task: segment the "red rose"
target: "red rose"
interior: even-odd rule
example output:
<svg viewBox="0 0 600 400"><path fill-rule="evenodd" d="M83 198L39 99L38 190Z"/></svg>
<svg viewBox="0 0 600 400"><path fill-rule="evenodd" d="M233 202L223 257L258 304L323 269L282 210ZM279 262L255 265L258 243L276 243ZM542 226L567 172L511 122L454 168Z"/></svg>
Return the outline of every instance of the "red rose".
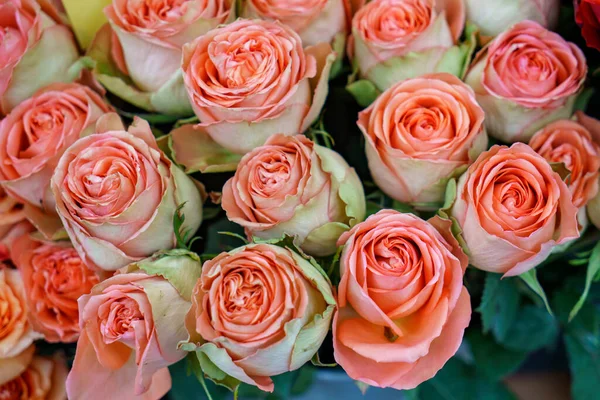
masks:
<svg viewBox="0 0 600 400"><path fill-rule="evenodd" d="M586 44L590 47L600 50L600 0L575 0L575 14L576 22L582 27L582 34L586 41Z"/></svg>

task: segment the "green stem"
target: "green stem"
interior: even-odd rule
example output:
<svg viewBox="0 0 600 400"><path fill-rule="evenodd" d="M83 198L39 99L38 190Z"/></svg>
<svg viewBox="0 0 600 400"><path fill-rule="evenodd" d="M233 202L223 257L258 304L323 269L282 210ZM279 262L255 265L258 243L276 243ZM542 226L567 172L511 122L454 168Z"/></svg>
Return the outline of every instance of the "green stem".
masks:
<svg viewBox="0 0 600 400"><path fill-rule="evenodd" d="M239 389L239 385L235 388L234 393L234 400L238 400Z"/></svg>
<svg viewBox="0 0 600 400"><path fill-rule="evenodd" d="M201 373L199 376L200 379L199 380L203 388L208 399L209 400L213 400L213 399L207 386L205 381L204 377L201 376Z"/></svg>

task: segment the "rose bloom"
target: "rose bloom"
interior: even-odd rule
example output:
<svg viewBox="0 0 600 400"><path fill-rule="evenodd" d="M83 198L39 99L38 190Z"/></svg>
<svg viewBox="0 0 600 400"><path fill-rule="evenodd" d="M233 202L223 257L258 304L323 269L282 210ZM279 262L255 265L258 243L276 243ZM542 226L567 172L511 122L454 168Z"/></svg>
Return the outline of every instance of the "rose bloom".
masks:
<svg viewBox="0 0 600 400"><path fill-rule="evenodd" d="M477 103L473 91L452 74L433 74L400 82L384 92L370 107L359 113L358 124L366 139L366 152L373 179L383 191L393 198L402 202L411 203L420 208L431 208L433 203L443 202L447 181L454 176L460 175L487 147L488 138L484 130L484 113Z"/></svg>
<svg viewBox="0 0 600 400"><path fill-rule="evenodd" d="M576 21L581 27L582 34L586 42L587 46L600 50L600 0L574 0L575 10L575 17Z"/></svg>
<svg viewBox="0 0 600 400"><path fill-rule="evenodd" d="M304 2L296 2L288 0L250 0L244 6L241 15L246 18L256 18L279 21L290 27L300 35L304 46L311 46L323 42L332 43L336 37L342 38L347 34L350 9L349 0L312 0Z"/></svg>
<svg viewBox="0 0 600 400"><path fill-rule="evenodd" d="M186 320L191 342L199 347L191 346L196 353L205 356L224 373L211 377L219 381L223 380L225 374L243 382L271 392L274 388L271 376L298 369L313 357L321 345L329 329L335 305L331 285L327 278L308 261L290 249L267 244L252 244L219 255L203 265L201 278L196 285L192 297L192 307Z"/></svg>
<svg viewBox="0 0 600 400"><path fill-rule="evenodd" d="M341 280L338 289L339 310L334 318L333 329L334 357L351 378L378 387L392 387L396 389L411 389L434 376L457 351L471 316L470 296L463 284L463 275L469 261L450 231L451 223L436 217L427 222L411 214L403 214L393 210L382 210L340 237L339 244L344 246L340 260Z"/></svg>
<svg viewBox="0 0 600 400"><path fill-rule="evenodd" d="M549 29L553 29L557 25L560 6L560 0L504 0L500 1L492 0L465 0L467 20L477 25L481 34L488 36L496 36L516 23L525 20L531 20L536 22Z"/></svg>
<svg viewBox="0 0 600 400"><path fill-rule="evenodd" d="M397 82L429 73L440 72L459 71L465 61L460 57L444 58L445 54L456 44L462 32L465 21L464 4L462 0L374 0L359 9L352 19L352 39L350 45L353 61L358 67L361 76L373 82L377 88L383 91Z"/></svg>
<svg viewBox="0 0 600 400"><path fill-rule="evenodd" d="M600 175L600 144L600 122L597 121L578 111L575 121L569 120L561 120L548 125L534 135L529 144L536 152L544 157L550 163L563 163L570 172L567 182L568 186L571 191L574 205L578 207L585 206L588 201L598 193L598 179Z"/></svg>
<svg viewBox="0 0 600 400"><path fill-rule="evenodd" d="M194 114L183 87L180 65L182 54L182 46L219 25L233 19L232 0L114 0L104 10L109 22L97 34L95 39L88 50L88 54L100 64L94 73L96 77L110 92L143 109L164 114L187 116Z"/></svg>
<svg viewBox="0 0 600 400"><path fill-rule="evenodd" d="M161 398L171 389L171 378L167 367L183 358L186 352L177 349L178 342L186 339L186 331L183 324L190 305L167 280L159 276L152 276L139 271L115 275L95 286L90 293L79 298L79 307L81 332L72 369L67 379L67 394L70 399L139 399L156 400Z"/></svg>
<svg viewBox="0 0 600 400"><path fill-rule="evenodd" d="M78 50L72 34L67 26L61 24L63 18L50 2L30 0L1 0L0 8L0 115L8 113L17 105L32 95L39 89L55 82L67 82L73 80L67 69L79 58Z"/></svg>
<svg viewBox="0 0 600 400"><path fill-rule="evenodd" d="M495 146L483 153L458 181L456 200L450 212L462 229L462 234L469 251L470 264L482 270L513 276L519 275L535 267L547 257L556 245L578 237L577 208L573 203L569 189L558 173L554 172L548 162L530 147L520 142L509 147Z"/></svg>
<svg viewBox="0 0 600 400"><path fill-rule="evenodd" d="M223 187L222 206L230 220L244 227L249 237L255 236L264 239L276 239L287 235L295 237L298 244L308 253L321 256L335 253L337 240L342 232L364 219L365 213L364 191L359 177L340 155L325 147L317 145L302 135L294 136L274 135L262 146L245 155L239 165L235 175Z"/></svg>
<svg viewBox="0 0 600 400"><path fill-rule="evenodd" d="M13 241L17 238L25 233L30 232L34 228L26 221L26 217L21 203L6 193L0 185L0 262L10 259L10 249Z"/></svg>
<svg viewBox="0 0 600 400"><path fill-rule="evenodd" d="M57 205L57 210L69 236L84 263L91 267L112 271L151 255L157 251L175 247L176 239L173 227L173 217L177 207L185 203L181 211L186 217L182 229L194 233L200 225L202 217L202 203L199 191L191 179L170 161L159 148L148 123L136 117L127 132L117 114L107 114L100 119L97 125L97 133L80 139L65 151L59 162L52 178L51 186Z"/></svg>
<svg viewBox="0 0 600 400"><path fill-rule="evenodd" d="M85 265L76 251L72 246L61 242L51 243L45 243L34 240L28 235L24 235L15 241L12 250L14 261L22 276L29 308L30 322L35 330L43 334L46 341L51 342L75 342L79 335L79 316L77 300L81 295L88 294L94 285L99 282L98 276Z"/></svg>
<svg viewBox="0 0 600 400"><path fill-rule="evenodd" d="M0 125L0 181L11 194L47 212L54 212L54 204L49 187L51 176L63 151L81 137L91 134L99 117L110 110L101 97L89 88L78 84L53 84L43 89L32 97L22 102L4 119Z"/></svg>
<svg viewBox="0 0 600 400"><path fill-rule="evenodd" d="M559 35L549 31L533 21L524 21L517 24L500 35L476 57L464 81L473 88L476 94L477 100L486 113L486 127L490 135L505 142L528 141L534 133L549 123L561 119L568 119L572 114L575 100L584 82L587 72L586 60L581 50L571 43L567 42Z"/></svg>
<svg viewBox="0 0 600 400"><path fill-rule="evenodd" d="M8 268L0 268L0 359L16 357L27 349L33 342L41 336L33 331L32 327L28 320L28 309L23 282L19 272L16 270Z"/></svg>
<svg viewBox="0 0 600 400"><path fill-rule="evenodd" d="M186 89L195 112L201 122L195 135L208 135L221 146L235 153L244 154L255 148L264 144L269 136L278 133L293 135L304 132L319 115L327 94L329 72L335 56L328 44L324 43L304 49L300 38L292 29L280 23L260 20L238 20L232 24L215 29L184 46L183 69ZM182 136L180 140L191 140Z"/></svg>
<svg viewBox="0 0 600 400"><path fill-rule="evenodd" d="M47 400L66 400L65 381L68 371L68 369L63 358L56 356L52 358L39 356L35 356L25 370L5 382L0 381L0 399L24 399Z"/></svg>

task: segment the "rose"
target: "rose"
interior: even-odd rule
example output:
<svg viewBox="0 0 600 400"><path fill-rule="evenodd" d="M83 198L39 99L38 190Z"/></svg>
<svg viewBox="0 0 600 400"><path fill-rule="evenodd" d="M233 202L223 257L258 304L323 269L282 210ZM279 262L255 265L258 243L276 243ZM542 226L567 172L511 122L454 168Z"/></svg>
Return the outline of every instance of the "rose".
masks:
<svg viewBox="0 0 600 400"><path fill-rule="evenodd" d="M25 370L15 375L12 379L5 382L0 382L0 398L7 399L22 399L61 400L66 399L65 386L65 381L68 370L63 358L58 356L50 357L35 356L31 361Z"/></svg>
<svg viewBox="0 0 600 400"><path fill-rule="evenodd" d="M459 180L456 191L456 199L450 212L462 229L462 235L470 254L470 264L482 270L513 276L519 275L535 267L549 255L554 246L578 237L577 209L573 204L568 187L545 159L524 143L516 143L510 147L496 146L483 153Z"/></svg>
<svg viewBox="0 0 600 400"><path fill-rule="evenodd" d="M337 36L343 41L346 34L350 10L349 2L345 0L315 0L299 3L287 0L250 0L245 4L241 15L246 18L260 18L270 20L278 20L290 27L299 34L305 46L311 46L323 42L332 43Z"/></svg>
<svg viewBox="0 0 600 400"><path fill-rule="evenodd" d="M54 84L45 88L13 109L1 123L0 128L0 181L11 194L37 207L41 207L47 212L53 212L54 204L49 187L51 176L63 151L81 137L92 133L98 118L110 110L100 96L87 87L76 84Z"/></svg>
<svg viewBox="0 0 600 400"><path fill-rule="evenodd" d="M366 152L372 176L380 188L394 199L408 203L413 203L420 208L430 208L432 203L443 202L446 184L449 179L462 173L487 146L487 136L483 128L484 113L477 103L473 91L457 78L449 74L434 74L403 81L386 90L371 106L359 114L358 125L366 138Z"/></svg>
<svg viewBox="0 0 600 400"><path fill-rule="evenodd" d="M365 207L364 194L361 182L354 170L335 152L325 147L317 145L302 135L292 137L281 135L275 135L268 139L265 145L254 150L243 157L234 176L223 187L222 206L230 220L243 226L250 237L254 236L264 239L282 238L286 235L295 237L298 244L308 253L321 256L335 253L338 236L365 217Z"/></svg>
<svg viewBox="0 0 600 400"><path fill-rule="evenodd" d="M15 199L6 193L0 185L0 262L10 259L10 248L14 239L32 230L33 228L27 221L21 204Z"/></svg>
<svg viewBox="0 0 600 400"><path fill-rule="evenodd" d="M27 348L17 355L9 358L0 358L0 387L7 382L11 381L25 371L33 358L35 351L35 345L32 345ZM0 270L7 268L0 263ZM0 395L3 393L0 389Z"/></svg>
<svg viewBox="0 0 600 400"><path fill-rule="evenodd" d="M492 36L496 36L519 21L530 20L537 22L549 29L553 29L557 25L560 6L560 0L505 0L501 1L487 0L465 0L467 19L477 25L483 35Z"/></svg>
<svg viewBox="0 0 600 400"><path fill-rule="evenodd" d="M15 241L12 250L14 261L22 276L29 309L29 320L35 330L43 334L46 341L53 342L75 342L79 335L79 316L77 300L81 295L88 294L94 285L99 282L98 275L88 269L72 246L62 243L45 243L34 240L28 235L24 235Z"/></svg>
<svg viewBox="0 0 600 400"><path fill-rule="evenodd" d="M578 111L575 121L567 120L560 120L548 125L534 135L529 144L536 152L544 157L550 163L563 163L570 172L567 182L573 198L573 202L576 207L582 207L598 193L598 179L600 175L600 145L596 144L600 141L600 123Z"/></svg>
<svg viewBox="0 0 600 400"><path fill-rule="evenodd" d="M176 239L172 221L178 206L184 205L182 211L186 217L182 229L192 234L198 229L202 216L202 203L199 192L192 180L166 158L158 146L148 123L136 117L127 132L116 114L107 114L98 121L96 134L80 139L64 152L52 177L51 185L60 217L73 244L86 265L107 270L115 270L135 261L140 260L160 250L175 247Z"/></svg>
<svg viewBox="0 0 600 400"><path fill-rule="evenodd" d="M303 49L300 37L288 27L276 22L256 20L239 20L231 24L215 29L184 46L182 65L186 89L195 112L201 122L197 131L178 137L173 137L173 141L183 140L191 147L197 139L192 137L209 135L212 140L232 152L243 154L265 143L268 137L277 133L292 135L304 132L319 115L326 96L329 72L335 55L328 44L324 43Z"/></svg>
<svg viewBox="0 0 600 400"><path fill-rule="evenodd" d="M478 101L486 113L485 123L489 134L494 137L507 142L528 141L535 132L551 122L561 119L568 119L572 113L576 97L582 86L587 73L587 67L585 57L579 48L532 21L526 21L518 23L500 35L478 55L464 81L474 89Z"/></svg>
<svg viewBox="0 0 600 400"><path fill-rule="evenodd" d="M575 10L575 17L576 21L581 27L582 34L586 42L587 46L600 50L600 2L597 0L574 0Z"/></svg>
<svg viewBox="0 0 600 400"><path fill-rule="evenodd" d="M0 268L0 359L11 358L17 356L27 349L40 335L34 332L27 318L28 309L22 280L18 271L13 269Z"/></svg>
<svg viewBox="0 0 600 400"><path fill-rule="evenodd" d="M196 285L192 297L192 307L186 319L186 324L191 342L183 345L186 350L195 351L201 366L212 365L202 370L217 382L230 385L234 377L235 387L239 381L256 386L265 391L274 391L271 376L298 369L316 353L328 332L335 305L331 284L322 271L290 249L267 244L251 244L219 255L203 265L201 278Z"/></svg>
<svg viewBox="0 0 600 400"><path fill-rule="evenodd" d="M41 2L43 8L34 0L1 0L0 5L0 16L2 21L0 28L0 115L8 113L21 102L35 93L38 89L55 82L68 82L73 80L68 68L78 59L78 51L72 35L67 26L61 24L61 17L57 10L48 2Z"/></svg>
<svg viewBox="0 0 600 400"><path fill-rule="evenodd" d="M115 0L104 9L109 23L98 32L88 51L89 55L96 60L95 77L112 93L137 106L149 111L181 116L187 116L193 114L183 86L180 65L183 45L215 27L232 19L235 13L232 9L234 2L230 0Z"/></svg>
<svg viewBox="0 0 600 400"><path fill-rule="evenodd" d="M374 0L359 9L352 19L352 40L350 45L353 61L358 68L361 76L373 82L379 90L385 90L397 82L424 74L435 72L455 72L458 76L465 60L450 50L460 37L465 21L463 0Z"/></svg>
<svg viewBox="0 0 600 400"><path fill-rule="evenodd" d="M382 210L340 237L339 243L344 246L340 260L341 280L338 289L339 310L334 318L333 329L334 357L350 377L373 386L411 389L434 376L457 351L471 316L470 296L463 284L463 275L469 261L450 231L451 223L436 217L427 222L411 214L404 214L391 210Z"/></svg>
<svg viewBox="0 0 600 400"><path fill-rule="evenodd" d="M79 317L81 332L72 369L67 379L67 394L70 399L111 399L124 398L160 399L170 390L171 382L168 366L182 359L186 353L177 349L178 343L187 337L183 319L190 308L190 295L194 284L200 275L200 261L197 255L176 249L173 254L165 252L131 265L126 269L95 286L90 293L79 298ZM85 379L93 375L93 380Z"/></svg>

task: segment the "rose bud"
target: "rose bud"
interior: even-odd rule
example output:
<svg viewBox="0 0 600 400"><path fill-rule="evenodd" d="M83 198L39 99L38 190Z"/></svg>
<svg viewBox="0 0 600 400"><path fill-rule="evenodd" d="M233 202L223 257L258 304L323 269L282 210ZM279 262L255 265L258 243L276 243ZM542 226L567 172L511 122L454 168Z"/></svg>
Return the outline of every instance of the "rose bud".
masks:
<svg viewBox="0 0 600 400"><path fill-rule="evenodd" d="M599 122L578 111L575 120L565 120L557 121L548 125L533 136L529 144L535 151L551 163L563 163L570 173L566 182L572 194L573 202L576 207L582 207L598 193L598 179L600 175L600 126Z"/></svg>
<svg viewBox="0 0 600 400"><path fill-rule="evenodd" d="M356 173L339 154L325 147L315 144L302 135L294 136L274 135L261 147L255 149L243 157L234 176L223 187L222 206L230 220L244 227L249 237L268 239L282 238L287 235L295 237L297 244L310 254L321 256L335 253L337 240L342 232L364 219L366 206L362 184Z"/></svg>
<svg viewBox="0 0 600 400"><path fill-rule="evenodd" d="M100 29L87 52L97 63L94 75L110 92L142 109L163 114L179 116L194 115L184 88L180 65L183 45L217 26L233 19L233 0L164 0L159 2L151 0L114 0L104 10L109 23Z"/></svg>
<svg viewBox="0 0 600 400"><path fill-rule="evenodd" d="M575 100L584 82L587 72L586 60L581 50L558 35L531 21L524 21L517 24L500 35L479 53L464 81L473 88L476 94L477 100L484 110L486 115L485 121L488 134L504 142L528 141L534 133L549 123L557 120L571 118Z"/></svg>
<svg viewBox="0 0 600 400"><path fill-rule="evenodd" d="M464 63L464 57L454 51L450 51L459 39L465 23L464 4L462 0L374 0L361 7L352 19L352 37L350 45L351 56L362 77L373 82L378 89L383 91L397 82L429 73L440 72L461 71Z"/></svg>
<svg viewBox="0 0 600 400"><path fill-rule="evenodd" d="M477 103L473 91L452 74L433 74L403 81L386 90L372 105L359 114L358 125L366 138L366 152L373 179L383 191L396 200L412 204L420 209L439 208L436 203L443 203L447 181L451 178L460 175L487 147L488 138L484 130L484 113Z"/></svg>
<svg viewBox="0 0 600 400"><path fill-rule="evenodd" d="M0 5L0 82L0 115L8 113L17 105L34 94L39 89L56 82L69 82L73 80L69 69L79 57L78 50L72 34L68 27L62 24L65 19L54 7L50 2L30 0L1 0Z"/></svg>
<svg viewBox="0 0 600 400"><path fill-rule="evenodd" d="M304 132L319 115L327 94L329 72L335 56L329 44L324 43L304 49L300 38L292 29L278 22L255 20L238 20L233 23L213 30L184 46L182 65L186 89L195 112L201 123L187 135L173 136L174 147L188 145L199 140L192 137L209 135L212 140L231 152L242 154L264 144L269 136L278 133L293 135Z"/></svg>
<svg viewBox="0 0 600 400"><path fill-rule="evenodd" d="M10 259L10 249L14 240L24 234L35 229L26 221L26 217L21 203L6 193L0 185L0 262Z"/></svg>
<svg viewBox="0 0 600 400"><path fill-rule="evenodd" d="M14 263L20 271L22 276L29 309L29 320L35 331L43 334L46 341L51 342L75 342L79 336L79 316L77 300L81 295L88 294L94 285L99 282L98 276L85 265L74 248L67 242L46 243L34 240L28 235L24 235L14 242L12 249L14 256Z"/></svg>
<svg viewBox="0 0 600 400"><path fill-rule="evenodd" d="M600 50L600 3L596 0L574 0L575 12L575 17L577 24L581 26L581 32L586 42L587 46L595 49Z"/></svg>
<svg viewBox="0 0 600 400"><path fill-rule="evenodd" d="M173 217L178 206L183 205L182 212L186 218L181 230L193 234L200 225L202 217L202 200L198 189L190 178L169 160L159 148L148 123L137 116L127 132L117 114L107 114L99 120L96 134L79 139L63 154L52 177L51 186L57 205L57 211L74 246L84 263L91 267L112 271L149 256L157 251L176 247L176 236L173 226Z"/></svg>
<svg viewBox="0 0 600 400"><path fill-rule="evenodd" d="M543 261L557 244L561 244L578 237L577 208L573 203L568 187L545 159L524 143L516 143L510 147L496 146L483 153L458 181L455 200L450 213L456 219L462 230L462 235L468 249L470 264L482 270L512 276L519 275L533 268Z"/></svg>
<svg viewBox="0 0 600 400"><path fill-rule="evenodd" d="M23 282L19 272L17 270L8 268L0 268L0 359L12 358L17 357L22 353L37 339L41 337L38 333L34 332L31 325L28 320L28 309Z"/></svg>
<svg viewBox="0 0 600 400"><path fill-rule="evenodd" d="M24 399L47 400L66 400L65 381L68 371L67 366L63 357L57 355L51 358L39 356L35 356L22 372L13 376L10 380L3 382L0 379L0 398L5 399Z"/></svg>
<svg viewBox="0 0 600 400"><path fill-rule="evenodd" d="M171 377L167 367L185 357L186 352L178 349L178 343L188 338L183 320L191 307L190 296L194 285L200 276L201 264L197 255L180 250L158 254L154 257L129 266L119 273L96 285L89 294L79 298L79 317L81 332L73 365L66 382L68 399L138 399L159 400L171 389Z"/></svg>
<svg viewBox="0 0 600 400"><path fill-rule="evenodd" d="M190 337L190 342L182 345L185 350L195 351L201 366L209 362L212 368L203 370L210 378L219 383L235 387L240 382L257 386L262 390L272 392L274 388L272 376L298 369L313 357L320 347L329 329L335 305L331 284L322 270L290 249L267 244L251 244L219 255L203 265L201 278L196 284L192 297L192 307L186 319L186 324Z"/></svg>
<svg viewBox="0 0 600 400"><path fill-rule="evenodd" d="M525 20L531 20L537 22L548 29L552 29L557 25L560 6L560 0L505 0L501 1L489 0L465 0L467 20L477 25L480 30L480 33L486 36L496 36L516 23Z"/></svg>
<svg viewBox="0 0 600 400"><path fill-rule="evenodd" d="M470 297L462 282L468 260L450 231L451 223L436 217L427 222L411 214L403 214L393 210L382 210L342 235L339 243L344 246L340 260L341 280L338 289L339 310L334 318L333 329L334 357L351 378L378 387L391 387L402 390L411 389L434 376L457 351L471 317Z"/></svg>
<svg viewBox="0 0 600 400"><path fill-rule="evenodd" d="M40 208L46 213L55 213L55 205L50 190L50 179L62 153L79 138L93 133L96 122L102 115L110 111L110 107L105 104L100 96L86 86L75 84L53 84L43 89L17 106L0 124L0 166L0 181L9 192L23 201Z"/></svg>

